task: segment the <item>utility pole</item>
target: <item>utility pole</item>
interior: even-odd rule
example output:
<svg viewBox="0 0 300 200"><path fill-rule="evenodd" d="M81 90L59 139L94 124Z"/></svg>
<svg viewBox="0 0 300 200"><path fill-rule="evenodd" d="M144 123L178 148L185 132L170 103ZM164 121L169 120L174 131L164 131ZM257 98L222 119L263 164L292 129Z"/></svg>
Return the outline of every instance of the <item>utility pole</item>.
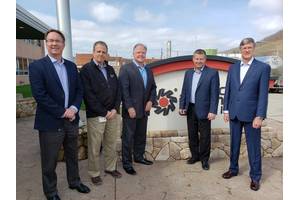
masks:
<svg viewBox="0 0 300 200"><path fill-rule="evenodd" d="M171 56L172 49L171 44L171 40L167 41L167 58L170 58Z"/></svg>

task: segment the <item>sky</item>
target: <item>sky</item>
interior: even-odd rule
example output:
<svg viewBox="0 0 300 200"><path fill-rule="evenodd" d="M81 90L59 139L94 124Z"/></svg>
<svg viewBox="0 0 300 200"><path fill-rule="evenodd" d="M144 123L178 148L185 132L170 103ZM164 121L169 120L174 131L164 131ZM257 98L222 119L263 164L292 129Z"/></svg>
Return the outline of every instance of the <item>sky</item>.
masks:
<svg viewBox="0 0 300 200"><path fill-rule="evenodd" d="M135 43L144 43L148 48L148 57L160 58L162 50L165 57L166 53L166 45L168 40L171 40L172 46L172 56L183 55L190 55L196 49L201 48L205 49L210 48L214 48L220 51L226 50L237 46L242 38L249 37L259 40L282 29L282 0L185 0L99 0L70 0L72 39L73 54L80 53L91 53L94 41L103 40L108 44L109 50L109 54L113 56L132 57L132 48ZM48 25L53 28L57 28L56 11L56 0L17 0L16 2Z"/></svg>

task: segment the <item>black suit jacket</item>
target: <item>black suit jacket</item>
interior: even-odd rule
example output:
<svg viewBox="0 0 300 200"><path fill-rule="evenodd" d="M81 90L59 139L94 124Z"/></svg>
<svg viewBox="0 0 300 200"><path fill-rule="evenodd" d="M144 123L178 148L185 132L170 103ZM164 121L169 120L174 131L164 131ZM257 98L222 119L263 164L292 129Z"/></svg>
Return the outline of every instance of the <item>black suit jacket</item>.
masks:
<svg viewBox="0 0 300 200"><path fill-rule="evenodd" d="M142 118L149 115L149 112L145 111L146 102L151 101L154 105L156 102L156 85L152 71L146 66L145 68L147 73L147 85L145 89L143 79L136 65L132 62L121 67L119 75L120 86L122 95L122 117L129 118L128 108L133 107L136 112L136 118Z"/></svg>
<svg viewBox="0 0 300 200"><path fill-rule="evenodd" d="M65 103L65 95L57 73L53 64L48 56L33 62L29 66L29 78L30 80L32 93L37 103L35 122L34 128L43 131L57 131L63 127L63 119L62 117L65 111L64 105ZM81 82L78 73L76 65L72 62L68 60L64 59L64 64L66 68L68 78L69 92L69 98L68 107L72 105L76 106L79 112L82 100L83 92ZM77 112L76 119L71 123L78 124L79 116Z"/></svg>
<svg viewBox="0 0 300 200"><path fill-rule="evenodd" d="M121 93L120 93L118 80L113 67L107 64L106 68L107 74L107 81L101 71L96 65L93 60L92 61L84 65L80 71L80 75L82 82L84 90L84 100L86 107L86 113L87 117L95 117L100 116L105 117L108 111L115 109L119 112L119 108L121 100Z"/></svg>

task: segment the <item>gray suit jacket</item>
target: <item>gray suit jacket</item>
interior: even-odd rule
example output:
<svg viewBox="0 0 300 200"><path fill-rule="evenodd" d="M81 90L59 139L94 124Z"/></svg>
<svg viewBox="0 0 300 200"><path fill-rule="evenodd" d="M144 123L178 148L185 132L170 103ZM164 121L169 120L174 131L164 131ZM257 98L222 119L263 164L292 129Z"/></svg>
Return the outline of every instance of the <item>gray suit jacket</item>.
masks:
<svg viewBox="0 0 300 200"><path fill-rule="evenodd" d="M132 62L121 67L119 75L119 79L122 96L122 117L129 118L128 108L133 107L136 112L136 118L142 118L149 115L149 112L145 112L145 107L147 102L151 100L154 105L156 102L156 85L152 71L147 66L145 67L147 74L147 84L145 89L143 79L136 65Z"/></svg>

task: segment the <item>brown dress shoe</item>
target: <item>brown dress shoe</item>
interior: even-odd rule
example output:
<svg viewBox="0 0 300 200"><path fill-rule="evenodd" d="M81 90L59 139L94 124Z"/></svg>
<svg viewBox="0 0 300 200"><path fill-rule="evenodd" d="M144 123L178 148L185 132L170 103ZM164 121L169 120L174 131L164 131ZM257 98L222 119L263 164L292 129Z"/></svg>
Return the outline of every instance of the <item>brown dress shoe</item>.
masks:
<svg viewBox="0 0 300 200"><path fill-rule="evenodd" d="M115 170L111 171L105 170L105 173L110 174L112 177L117 178L121 178L122 176L122 175L119 171Z"/></svg>
<svg viewBox="0 0 300 200"><path fill-rule="evenodd" d="M259 190L260 187L259 182L258 182L251 180L250 188L255 191Z"/></svg>
<svg viewBox="0 0 300 200"><path fill-rule="evenodd" d="M237 176L237 174L233 173L229 170L223 174L222 177L225 179L229 179L233 177L233 176Z"/></svg>
<svg viewBox="0 0 300 200"><path fill-rule="evenodd" d="M94 185L101 185L102 184L102 180L100 176L96 176L98 177L92 177L91 180Z"/></svg>

